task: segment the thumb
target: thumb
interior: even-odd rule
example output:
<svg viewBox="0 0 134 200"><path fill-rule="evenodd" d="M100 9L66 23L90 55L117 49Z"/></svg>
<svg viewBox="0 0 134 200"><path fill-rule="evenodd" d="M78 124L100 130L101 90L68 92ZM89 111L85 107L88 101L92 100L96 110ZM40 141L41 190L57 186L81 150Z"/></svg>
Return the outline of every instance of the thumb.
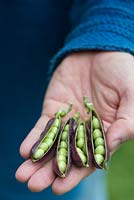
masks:
<svg viewBox="0 0 134 200"><path fill-rule="evenodd" d="M108 129L107 136L107 140L109 149L111 152L118 148L120 144L130 139L134 138L134 118L130 119L119 119L114 122L112 126Z"/></svg>
<svg viewBox="0 0 134 200"><path fill-rule="evenodd" d="M116 119L115 121L108 130L107 135L108 146L110 151L114 151L120 144L130 139L134 138L134 104L133 100L134 98L132 94L133 94L132 92L130 93L126 93L122 98L120 102L120 104L117 113Z"/></svg>

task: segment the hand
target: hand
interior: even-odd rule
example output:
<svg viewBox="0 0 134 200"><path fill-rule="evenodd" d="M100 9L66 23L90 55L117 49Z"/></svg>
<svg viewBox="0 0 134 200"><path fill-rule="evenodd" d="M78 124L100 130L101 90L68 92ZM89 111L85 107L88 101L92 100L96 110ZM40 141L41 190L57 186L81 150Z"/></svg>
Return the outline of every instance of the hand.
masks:
<svg viewBox="0 0 134 200"><path fill-rule="evenodd" d="M74 187L85 177L91 174L95 170L92 168L78 168L73 166L69 174L65 179L57 177L55 175L52 168L52 160L45 164L41 163L35 163L33 164L29 158L29 153L32 146L38 138L40 134L43 130L47 121L48 121L57 110L60 107L66 108L69 101L71 101L74 105L74 111L79 110L84 116L85 110L82 99L85 94L93 104L103 120L105 128L107 132L108 146L111 152L117 148L119 144L133 137L134 137L134 64L133 56L126 53L112 52L81 52L79 53L75 53L64 59L55 72L49 85L44 101L42 115L35 126L20 146L20 153L23 158L27 159L18 169L16 173L16 178L22 182L28 182L28 186L31 191L40 191L51 185L54 192L58 194L62 194L70 190Z"/></svg>

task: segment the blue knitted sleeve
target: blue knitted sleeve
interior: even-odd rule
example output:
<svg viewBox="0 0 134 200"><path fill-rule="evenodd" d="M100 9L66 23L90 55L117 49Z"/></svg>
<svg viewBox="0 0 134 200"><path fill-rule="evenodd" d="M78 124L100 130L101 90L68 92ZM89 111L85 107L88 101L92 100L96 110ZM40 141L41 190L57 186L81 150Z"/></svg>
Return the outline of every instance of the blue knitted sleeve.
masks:
<svg viewBox="0 0 134 200"><path fill-rule="evenodd" d="M52 72L65 56L72 52L87 50L96 50L117 51L121 51L128 52L132 54L134 53L134 0L75 0L72 7L70 14L70 21L71 31L67 37L64 45L62 49L52 58L51 63L50 69Z"/></svg>

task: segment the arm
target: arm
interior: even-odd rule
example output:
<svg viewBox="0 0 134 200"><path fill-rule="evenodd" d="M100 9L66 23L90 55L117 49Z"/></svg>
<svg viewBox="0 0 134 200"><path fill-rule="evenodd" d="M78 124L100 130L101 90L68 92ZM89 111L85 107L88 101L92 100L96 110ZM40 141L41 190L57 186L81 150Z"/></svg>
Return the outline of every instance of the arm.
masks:
<svg viewBox="0 0 134 200"><path fill-rule="evenodd" d="M132 0L128 1L124 0L94 0L96 1L90 0L83 1L79 0L75 0L72 9L70 13L70 23L72 26L72 30L66 39L64 47L58 52L52 60L51 71L59 64L61 60L69 54L73 52L81 51L86 50L94 50L115 51L128 52L132 54L134 53L134 33L133 35L134 27L134 1Z"/></svg>
<svg viewBox="0 0 134 200"><path fill-rule="evenodd" d="M35 126L21 145L20 152L22 156L27 160L21 165L16 173L17 179L22 182L28 182L28 187L33 191L40 191L51 185L54 192L60 194L62 194L70 190L74 187L85 177L91 174L95 170L92 168L86 169L84 168L80 169L73 166L70 173L67 178L61 179L55 176L52 169L52 161L50 161L44 166L40 163L33 165L29 158L29 153L32 145L37 140L45 125L50 116L56 111L59 106L66 106L66 105L70 99L75 105L75 110L79 109L81 113L84 113L82 102L82 97L85 93L93 103L100 114L103 120L107 133L109 149L113 151L119 144L127 139L134 137L133 133L134 125L134 117L133 119L134 107L133 98L134 91L133 87L134 83L134 69L133 71L134 61L133 56L127 53L111 52L91 52L93 51L75 53L68 55L71 52L83 50L112 50L116 51L118 50L133 53L133 41L132 43L133 36L127 38L116 32L116 40L114 40L113 33L111 29L109 31L102 29L104 35L101 35L100 28L102 24L101 22L99 27L96 25L92 30L90 25L87 29L82 29L83 31L79 32L79 38L74 31L84 24L84 18L86 24L92 21L96 22L96 19L101 20L101 16L97 18L97 10L94 14L96 7L100 7L99 12L106 1L100 4L96 1L96 5L94 9L93 8L94 3L92 3L89 8L88 1L85 1L82 12L80 19L76 16L74 16L74 23L77 23L76 27L68 38L64 47L53 59L51 67L54 68L58 65L58 66L53 75L48 88L44 101L42 115ZM134 19L131 10L133 1L131 1L130 9L126 9L131 13L128 20L131 25L133 25L132 18ZM124 16L126 6L122 7L125 1L117 1L121 3L122 10L120 11ZM107 14L109 20L108 24L112 22L110 10ZM112 46L108 49L107 45L111 45ZM86 37L85 35L84 30L86 30ZM117 40L118 44L114 45ZM93 11L91 12L91 7ZM87 20L92 18L92 20ZM126 24L124 28L125 31ZM103 18L104 13L102 15Z"/></svg>

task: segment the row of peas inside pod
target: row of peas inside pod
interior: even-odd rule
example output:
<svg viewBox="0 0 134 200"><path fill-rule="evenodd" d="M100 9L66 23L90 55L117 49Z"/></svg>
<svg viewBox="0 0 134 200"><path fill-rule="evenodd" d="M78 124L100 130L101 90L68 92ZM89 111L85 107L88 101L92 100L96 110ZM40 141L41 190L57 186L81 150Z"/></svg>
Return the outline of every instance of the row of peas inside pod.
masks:
<svg viewBox="0 0 134 200"><path fill-rule="evenodd" d="M109 153L107 145L106 136L106 134L104 128L103 123L99 115L93 106L88 100L87 97L84 97L83 100L84 100L84 104L87 109L90 116L90 120L88 128L90 132L90 141L91 145L90 149L92 158L92 161L95 167L98 168L102 169L106 169L107 165L107 162L109 158Z"/></svg>
<svg viewBox="0 0 134 200"><path fill-rule="evenodd" d="M62 118L68 114L72 109L72 104L69 105L66 111L59 109L53 118L49 120L44 130L41 134L38 140L31 149L31 159L33 163L41 161L45 163L49 160L53 158L53 169L56 174L60 177L66 177L68 173L71 168L72 164L76 165L78 167L89 167L93 165L97 168L106 169L106 164L108 159L108 155L107 146L103 124L98 114L86 97L84 97L84 104L88 111L89 116L89 120L81 120L79 112L75 113L74 115L63 122Z"/></svg>

